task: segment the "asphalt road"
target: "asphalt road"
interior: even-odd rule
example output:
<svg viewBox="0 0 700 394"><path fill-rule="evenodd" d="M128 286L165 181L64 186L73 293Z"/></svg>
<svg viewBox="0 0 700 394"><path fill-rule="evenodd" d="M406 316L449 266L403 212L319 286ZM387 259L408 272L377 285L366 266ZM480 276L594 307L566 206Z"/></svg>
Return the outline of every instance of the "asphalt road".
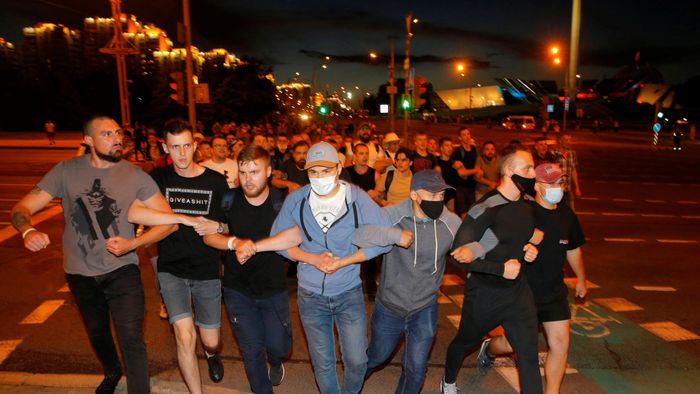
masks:
<svg viewBox="0 0 700 394"><path fill-rule="evenodd" d="M588 242L583 251L591 289L585 307L575 307L569 371L561 392L695 392L700 381L700 321L695 304L700 297L698 258L700 254L700 145L686 144L684 152L652 149L645 135L624 132L617 135L582 133L573 138L579 157L583 197L575 203ZM0 149L0 316L0 390L4 374L21 371L36 374L97 374L101 372L90 348L76 308L69 293L65 291L61 263L61 236L63 220L56 207L38 227L49 233L53 243L47 250L33 255L23 249L20 238L7 230L11 206L58 160L72 156L73 150L5 149ZM150 266L144 258L141 268L147 295L146 337L152 375L164 382L179 384L173 338L169 326L157 316L159 306ZM455 333L462 299L463 272L451 266L442 288L438 333L432 353L424 393L437 393L447 345ZM307 393L316 391L296 307L294 282L289 282L295 343L285 380L278 393ZM473 354L465 360L458 382L462 390L495 393L514 392L513 363L502 359L487 377L476 377ZM223 324L224 357L227 368L225 381L215 387L248 390L237 346L228 325ZM400 372L401 349L389 365L366 382L366 393L392 392ZM478 143L491 138L500 144L516 138L528 143L536 135L475 127L472 132ZM453 126L424 126L437 136L456 134Z"/></svg>

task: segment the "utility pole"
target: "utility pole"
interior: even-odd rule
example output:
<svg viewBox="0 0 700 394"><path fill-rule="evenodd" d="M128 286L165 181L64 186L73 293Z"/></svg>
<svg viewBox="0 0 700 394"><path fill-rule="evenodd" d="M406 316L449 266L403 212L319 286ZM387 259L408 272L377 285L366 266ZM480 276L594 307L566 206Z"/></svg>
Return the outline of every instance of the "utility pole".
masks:
<svg viewBox="0 0 700 394"><path fill-rule="evenodd" d="M193 132L197 131L196 111L193 72L192 42L191 41L191 30L190 15L189 0L183 0L183 22L185 33L186 59L187 102L188 108L188 114L189 122L193 129Z"/></svg>
<svg viewBox="0 0 700 394"><path fill-rule="evenodd" d="M395 62L394 43L393 38L390 38L390 61L388 69L389 69L389 89L388 87L390 98L390 111L389 115L390 121L390 132L396 132L395 125L395 96L396 92L394 71L395 69Z"/></svg>
<svg viewBox="0 0 700 394"><path fill-rule="evenodd" d="M572 0L572 13L571 32L569 50L569 57L568 86L569 93L572 97L572 101L575 101L577 89L576 88L576 78L574 78L578 73L579 42L580 36L581 14L581 0Z"/></svg>
<svg viewBox="0 0 700 394"><path fill-rule="evenodd" d="M413 13L409 12L405 19L406 25L406 41L405 48L404 71L405 82L404 91L404 95L408 97L409 84L410 62L410 44L412 36L411 29L412 18L412 14ZM404 109L404 118L403 133L404 141L408 141L409 112L410 113L409 109Z"/></svg>
<svg viewBox="0 0 700 394"><path fill-rule="evenodd" d="M102 53L110 54L115 56L119 89L119 98L121 118L121 122L122 126L131 125L131 119L127 78L125 56L140 53L134 46L126 47L123 35L121 21L121 8L120 6L121 0L110 0L111 6L114 31L114 36L107 46L98 50Z"/></svg>

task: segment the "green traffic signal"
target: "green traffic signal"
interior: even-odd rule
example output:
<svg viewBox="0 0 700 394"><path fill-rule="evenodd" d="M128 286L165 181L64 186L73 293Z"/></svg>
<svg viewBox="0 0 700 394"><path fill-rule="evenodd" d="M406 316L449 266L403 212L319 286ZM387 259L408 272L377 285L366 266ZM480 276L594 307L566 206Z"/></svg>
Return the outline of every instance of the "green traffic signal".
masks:
<svg viewBox="0 0 700 394"><path fill-rule="evenodd" d="M320 104L317 109L318 114L323 115L327 115L329 111L328 110L328 106L325 104Z"/></svg>
<svg viewBox="0 0 700 394"><path fill-rule="evenodd" d="M404 97L402 100L402 104L401 105L404 110L407 110L411 108L411 104L409 99L408 97Z"/></svg>

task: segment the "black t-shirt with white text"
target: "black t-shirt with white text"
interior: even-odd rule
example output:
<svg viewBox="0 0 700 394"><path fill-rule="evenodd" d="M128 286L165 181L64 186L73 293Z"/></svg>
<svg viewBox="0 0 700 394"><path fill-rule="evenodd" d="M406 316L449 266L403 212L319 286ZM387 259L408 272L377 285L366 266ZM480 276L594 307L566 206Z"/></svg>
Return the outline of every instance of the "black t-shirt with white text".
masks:
<svg viewBox="0 0 700 394"><path fill-rule="evenodd" d="M234 252L229 251L225 259L223 285L254 298L265 298L278 293L287 289L286 280L285 262L284 258L275 252L264 252L256 254L242 266L238 261ZM277 214L272 193L280 193L271 187L270 194L263 204L257 206L251 205L240 191L236 193L230 209L226 214L230 234L242 239L251 239L255 241L268 237ZM281 201L281 196L276 197Z"/></svg>
<svg viewBox="0 0 700 394"><path fill-rule="evenodd" d="M221 200L228 187L225 177L217 172L206 168L202 174L189 178L178 175L171 166L154 169L150 175L155 181L168 202L174 213L184 214L190 216L203 216L209 219L221 222L225 221L225 215L221 208ZM206 245L192 227L180 225L178 230L159 242L158 272L166 272L185 279L206 280L219 278L220 255L217 250Z"/></svg>
<svg viewBox="0 0 700 394"><path fill-rule="evenodd" d="M556 209L552 210L547 209L531 200L535 213L535 226L544 232L544 237L541 243L537 245L538 257L533 263L525 263L523 269L537 303L547 303L559 297L566 297L568 291L564 281L563 267L567 258L567 251L575 249L585 244L585 238L577 217L571 208L565 204L558 204Z"/></svg>

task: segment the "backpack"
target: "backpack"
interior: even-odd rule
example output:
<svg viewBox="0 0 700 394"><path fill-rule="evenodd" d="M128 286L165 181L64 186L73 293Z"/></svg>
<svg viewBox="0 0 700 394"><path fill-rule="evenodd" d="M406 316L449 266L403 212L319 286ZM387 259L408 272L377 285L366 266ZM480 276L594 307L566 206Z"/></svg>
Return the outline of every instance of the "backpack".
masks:
<svg viewBox="0 0 700 394"><path fill-rule="evenodd" d="M385 179L384 189L385 187L385 193L388 193L389 188L393 181L394 175L395 170L389 170L388 172L387 170L387 175Z"/></svg>

